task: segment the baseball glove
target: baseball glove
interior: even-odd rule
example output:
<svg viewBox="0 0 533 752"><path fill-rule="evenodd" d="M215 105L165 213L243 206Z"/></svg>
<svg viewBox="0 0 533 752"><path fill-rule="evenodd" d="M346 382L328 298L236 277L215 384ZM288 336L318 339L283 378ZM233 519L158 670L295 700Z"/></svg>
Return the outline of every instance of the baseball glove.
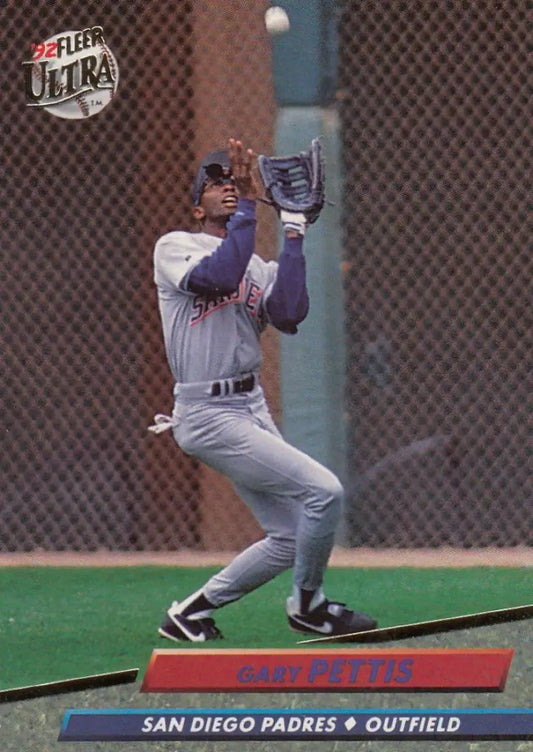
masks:
<svg viewBox="0 0 533 752"><path fill-rule="evenodd" d="M318 138L312 140L309 150L298 154L282 157L269 157L262 155L258 155L258 168L266 193L266 202L274 206L282 217L286 212L294 214L303 214L307 224L311 224L317 220L325 202L325 172L321 144Z"/></svg>

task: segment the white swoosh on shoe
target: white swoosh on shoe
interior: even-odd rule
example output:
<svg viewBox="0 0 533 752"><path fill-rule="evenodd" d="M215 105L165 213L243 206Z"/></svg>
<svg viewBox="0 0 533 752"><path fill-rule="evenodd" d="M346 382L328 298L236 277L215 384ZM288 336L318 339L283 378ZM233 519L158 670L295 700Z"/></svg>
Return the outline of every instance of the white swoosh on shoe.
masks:
<svg viewBox="0 0 533 752"><path fill-rule="evenodd" d="M194 632L188 628L187 621L187 617L182 617L178 614L168 614L174 623L186 636L191 642L206 642L206 636L200 628L200 632Z"/></svg>
<svg viewBox="0 0 533 752"><path fill-rule="evenodd" d="M312 630L318 633L325 634L331 634L333 631L333 625L329 622L325 622L321 625L311 625L307 622L300 620L296 615L291 615L292 620L296 622L306 628L306 631Z"/></svg>

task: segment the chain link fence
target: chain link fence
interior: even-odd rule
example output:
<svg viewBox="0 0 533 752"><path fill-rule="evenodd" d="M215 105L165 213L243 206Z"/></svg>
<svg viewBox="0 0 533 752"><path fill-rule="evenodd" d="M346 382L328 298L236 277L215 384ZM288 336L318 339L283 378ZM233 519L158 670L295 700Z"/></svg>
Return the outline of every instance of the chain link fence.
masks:
<svg viewBox="0 0 533 752"><path fill-rule="evenodd" d="M233 135L253 145L257 152L272 153L276 108L272 86L272 48L262 19L269 2L105 0L76 4L63 0L0 1L2 25L2 219L0 230L2 281L0 338L2 362L1 505L0 550L238 549L261 534L225 480L182 454L168 434L156 438L145 431L156 411L170 409L172 385L164 354L152 273L152 249L156 238L173 227L190 228L190 188L198 158ZM351 442L347 524L349 543L378 546L513 545L532 541L525 422L531 260L526 237L529 78L526 68L526 3L362 2L339 3L339 110L342 126L345 191L344 218L346 317L349 372L347 402ZM30 47L62 32L100 26L119 67L118 91L109 105L92 117L71 121L27 104L20 64L31 57ZM279 414L278 337L270 331L264 340L264 384L275 415ZM259 253L268 258L275 253L276 227L263 208Z"/></svg>
<svg viewBox="0 0 533 752"><path fill-rule="evenodd" d="M530 180L530 71L527 66L526 3L520 1L469 3L434 0L409 3L391 0L375 3L345 1L340 20L340 103L345 171L345 281L349 351L349 399L352 473L350 541L374 546L473 545L512 545L531 542L532 516L526 409L530 368L530 288L532 265L527 209Z"/></svg>
<svg viewBox="0 0 533 752"><path fill-rule="evenodd" d="M2 86L3 180L1 241L2 255L2 501L1 550L237 548L259 534L254 520L242 508L226 481L182 454L169 435L155 437L146 430L156 411L171 410L172 383L164 354L152 268L152 251L156 238L174 228L190 228L191 186L197 163L207 151L225 145L229 136L244 139L264 154L271 151L275 113L271 80L270 42L264 26L264 1L240 13L236 3L118 1L72 4L69 0L2 2ZM26 104L21 62L31 59L30 49L60 33L92 28L101 25L104 38L119 67L119 85L113 101L92 117L68 120ZM277 402L277 340L271 333L265 344L265 385L275 409ZM276 243L266 230L259 251L272 254ZM236 78L233 66L246 67L247 76Z"/></svg>

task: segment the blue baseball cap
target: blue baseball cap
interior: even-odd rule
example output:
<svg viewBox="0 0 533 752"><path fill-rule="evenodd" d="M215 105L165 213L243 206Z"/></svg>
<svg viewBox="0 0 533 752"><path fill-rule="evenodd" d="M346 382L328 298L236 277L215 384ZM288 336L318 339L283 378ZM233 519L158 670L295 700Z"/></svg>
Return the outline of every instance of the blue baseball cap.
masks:
<svg viewBox="0 0 533 752"><path fill-rule="evenodd" d="M197 172L194 183L192 196L194 205L199 205L204 188L208 180L230 179L231 175L231 168L228 150L216 150L208 154L202 161Z"/></svg>

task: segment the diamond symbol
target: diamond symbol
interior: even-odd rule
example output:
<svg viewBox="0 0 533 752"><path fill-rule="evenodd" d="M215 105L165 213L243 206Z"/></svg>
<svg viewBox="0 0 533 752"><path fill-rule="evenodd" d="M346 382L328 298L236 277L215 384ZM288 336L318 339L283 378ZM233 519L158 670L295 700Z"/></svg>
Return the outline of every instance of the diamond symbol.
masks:
<svg viewBox="0 0 533 752"><path fill-rule="evenodd" d="M357 724L357 723L356 719L352 716L346 720L344 724L346 729L350 732Z"/></svg>

